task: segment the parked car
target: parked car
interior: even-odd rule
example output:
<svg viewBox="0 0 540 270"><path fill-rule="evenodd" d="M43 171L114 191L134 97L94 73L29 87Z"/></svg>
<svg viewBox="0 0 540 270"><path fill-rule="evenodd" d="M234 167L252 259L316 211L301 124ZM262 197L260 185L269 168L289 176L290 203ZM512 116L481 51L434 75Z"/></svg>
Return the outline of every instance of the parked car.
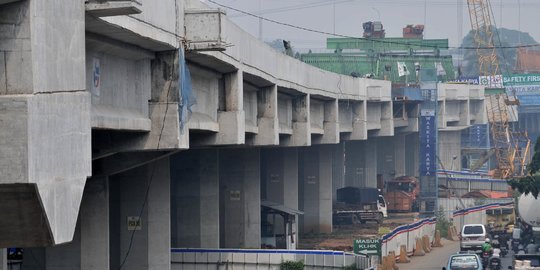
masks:
<svg viewBox="0 0 540 270"><path fill-rule="evenodd" d="M481 260L477 254L473 253L459 253L450 256L446 267L441 268L444 270L451 270L455 269L466 270L482 270L484 269L482 265Z"/></svg>
<svg viewBox="0 0 540 270"><path fill-rule="evenodd" d="M482 246L487 236L487 230L483 224L467 224L463 226L461 233L460 250L463 251L473 250L477 252L482 252Z"/></svg>

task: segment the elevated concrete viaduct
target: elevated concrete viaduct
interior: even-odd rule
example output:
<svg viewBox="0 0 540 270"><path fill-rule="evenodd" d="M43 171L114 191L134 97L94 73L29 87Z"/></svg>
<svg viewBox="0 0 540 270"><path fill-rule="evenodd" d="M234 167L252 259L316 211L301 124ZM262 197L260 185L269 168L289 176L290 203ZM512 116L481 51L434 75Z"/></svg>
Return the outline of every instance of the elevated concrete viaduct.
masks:
<svg viewBox="0 0 540 270"><path fill-rule="evenodd" d="M344 76L320 70L274 50L234 25L222 11L212 9L197 0L123 1L0 1L0 41L0 248L25 247L23 266L27 269L171 269L171 247L210 248L261 248L261 205L270 202L298 216L289 232L297 243L299 234L332 232L331 211L336 189L345 186L378 186L377 179L418 174L418 125L419 103L398 101L392 95L390 82ZM486 122L483 87L439 83L439 146L442 162L448 164L460 148L460 131L472 124ZM178 87L183 83L179 74L183 57L178 48L186 48L184 59L191 74L191 84L196 102L189 113Z"/></svg>

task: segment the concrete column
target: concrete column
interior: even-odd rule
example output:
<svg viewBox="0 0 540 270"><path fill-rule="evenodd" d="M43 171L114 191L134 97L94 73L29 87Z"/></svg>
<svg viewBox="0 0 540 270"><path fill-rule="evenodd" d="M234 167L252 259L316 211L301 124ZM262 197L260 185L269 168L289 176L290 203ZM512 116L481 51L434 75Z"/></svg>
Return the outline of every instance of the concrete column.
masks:
<svg viewBox="0 0 540 270"><path fill-rule="evenodd" d="M139 167L115 176L110 180L110 189L111 203L110 208L111 216L111 258L110 269L117 269L124 262L122 269L146 270L151 269L170 269L170 244L171 240L170 227L170 187L169 158L165 158L143 166ZM138 225L136 220L141 221Z"/></svg>
<svg viewBox="0 0 540 270"><path fill-rule="evenodd" d="M381 105L381 128L377 133L377 135L382 136L393 136L394 134L394 125L393 110L393 106L392 102L383 102Z"/></svg>
<svg viewBox="0 0 540 270"><path fill-rule="evenodd" d="M225 89L225 111L218 111L218 121L220 130L217 134L215 144L243 144L245 141L245 114L243 104L243 72L241 70L224 75Z"/></svg>
<svg viewBox="0 0 540 270"><path fill-rule="evenodd" d="M257 149L224 149L219 151L220 210L220 247L225 248L260 248L261 240L260 171L260 151Z"/></svg>
<svg viewBox="0 0 540 270"><path fill-rule="evenodd" d="M108 177L100 177L98 178L92 178L88 180L86 185L79 216L81 232L81 270L104 270L109 269L110 256L109 247L109 202Z"/></svg>
<svg viewBox="0 0 540 270"><path fill-rule="evenodd" d="M40 270L45 269L45 248L26 248L24 249L23 260L24 270Z"/></svg>
<svg viewBox="0 0 540 270"><path fill-rule="evenodd" d="M4 249L0 249L0 270L7 270L7 249L3 248Z"/></svg>
<svg viewBox="0 0 540 270"><path fill-rule="evenodd" d="M298 209L298 150L295 148L275 148L271 149L261 149L261 183L263 186L264 194L261 194L261 198L273 202L282 204L293 209Z"/></svg>
<svg viewBox="0 0 540 270"><path fill-rule="evenodd" d="M164 158L147 166L150 173L150 189L148 193L148 250L147 254L148 258L148 270L155 270L170 269L171 261L171 232L170 219L171 215L170 184L170 171L169 158Z"/></svg>
<svg viewBox="0 0 540 270"><path fill-rule="evenodd" d="M258 134L254 135L253 142L254 145L279 145L279 132L278 109L278 95L277 84L269 87L259 90L257 94L258 128Z"/></svg>
<svg viewBox="0 0 540 270"><path fill-rule="evenodd" d="M172 204L171 216L172 242L172 247L211 248L219 248L219 186L218 163L218 150L190 150L171 156Z"/></svg>
<svg viewBox="0 0 540 270"><path fill-rule="evenodd" d="M324 134L321 136L317 136L312 138L312 144L335 144L339 143L340 139L339 118L338 104L338 100L333 100L324 102L322 107L324 111L323 114L323 124ZM313 107L310 109L313 111ZM311 112L311 118L313 115Z"/></svg>
<svg viewBox="0 0 540 270"><path fill-rule="evenodd" d="M332 233L332 155L329 155L332 146L326 145L321 146L314 146L302 149L299 155L299 173L300 207L304 212L303 218L300 218L300 234L311 233Z"/></svg>
<svg viewBox="0 0 540 270"><path fill-rule="evenodd" d="M407 160L406 153L406 135L403 135L399 134L401 135L395 135L393 138L394 144L393 142L394 148L394 161L395 177L400 176L407 175L406 168L406 158Z"/></svg>
<svg viewBox="0 0 540 270"><path fill-rule="evenodd" d="M365 101L358 102L352 103L353 117L353 131L350 137L351 140L365 140L368 138L367 123L367 102Z"/></svg>
<svg viewBox="0 0 540 270"><path fill-rule="evenodd" d="M341 143L336 145L333 145L332 150L333 159L332 176L332 183L333 187L332 188L333 192L332 197L334 202L337 197L336 193L337 189L345 187L345 171L344 173L345 165L345 160L344 156L345 152L345 143Z"/></svg>
<svg viewBox="0 0 540 270"><path fill-rule="evenodd" d="M381 137L374 140L377 142L377 175L382 175L383 181L387 181L395 176L395 144L394 137Z"/></svg>
<svg viewBox="0 0 540 270"><path fill-rule="evenodd" d="M293 131L291 136L289 140L284 141L284 145L289 146L307 146L311 145L311 134L310 111L310 99L309 95L304 95L302 96L298 96L293 99L293 104L292 127Z"/></svg>
<svg viewBox="0 0 540 270"><path fill-rule="evenodd" d="M346 166L345 177L345 186L366 187L377 187L377 165L378 161L377 142L376 140L371 140L367 141L354 141L346 142L345 147L345 162Z"/></svg>
<svg viewBox="0 0 540 270"><path fill-rule="evenodd" d="M44 259L44 264L38 265L42 266L46 269L52 269L50 270L61 269L81 269L81 258L82 254L81 245L80 222L77 223L73 239L70 243L53 247L45 248Z"/></svg>
<svg viewBox="0 0 540 270"><path fill-rule="evenodd" d="M419 140L417 132L416 133L406 135L405 140L405 154L406 152L405 165L406 167L405 174L411 176L415 176L415 177L419 176Z"/></svg>

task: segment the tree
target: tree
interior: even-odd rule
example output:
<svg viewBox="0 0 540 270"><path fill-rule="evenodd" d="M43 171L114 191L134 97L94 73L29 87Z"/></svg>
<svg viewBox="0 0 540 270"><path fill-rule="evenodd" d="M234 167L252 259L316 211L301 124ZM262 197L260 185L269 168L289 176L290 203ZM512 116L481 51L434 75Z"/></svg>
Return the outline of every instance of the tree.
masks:
<svg viewBox="0 0 540 270"><path fill-rule="evenodd" d="M500 28L498 30L498 35L494 31L494 42L495 46L514 46L522 44L538 44L529 34L515 30ZM517 48L506 48L504 49L498 49L497 52L501 74L506 74L513 73L516 67L517 55ZM477 52L473 49L464 49L463 61L461 64L461 74L467 77L479 77ZM475 48L477 45L474 40L474 32L471 30L463 40L461 47L471 48ZM498 41L500 36L500 42Z"/></svg>
<svg viewBox="0 0 540 270"><path fill-rule="evenodd" d="M528 175L522 178L515 178L508 181L508 184L511 186L513 190L517 190L518 192L526 195L531 194L537 199L540 192L540 137L538 137L534 148L534 154L532 159L528 167Z"/></svg>

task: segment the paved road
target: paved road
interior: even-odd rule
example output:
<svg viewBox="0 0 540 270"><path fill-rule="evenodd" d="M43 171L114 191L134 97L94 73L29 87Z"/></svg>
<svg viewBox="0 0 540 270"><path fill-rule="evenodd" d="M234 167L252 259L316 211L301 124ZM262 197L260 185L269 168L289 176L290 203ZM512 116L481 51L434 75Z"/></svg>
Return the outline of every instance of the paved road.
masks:
<svg viewBox="0 0 540 270"><path fill-rule="evenodd" d="M411 262L406 264L398 264L400 270L433 270L442 269L442 267L446 265L449 255L459 252L459 241L450 241L443 239L442 242L444 246L439 248L435 248L429 253L424 256L418 257L411 257ZM508 269L511 264L511 259L512 255L508 254L505 258L502 259L502 270Z"/></svg>

